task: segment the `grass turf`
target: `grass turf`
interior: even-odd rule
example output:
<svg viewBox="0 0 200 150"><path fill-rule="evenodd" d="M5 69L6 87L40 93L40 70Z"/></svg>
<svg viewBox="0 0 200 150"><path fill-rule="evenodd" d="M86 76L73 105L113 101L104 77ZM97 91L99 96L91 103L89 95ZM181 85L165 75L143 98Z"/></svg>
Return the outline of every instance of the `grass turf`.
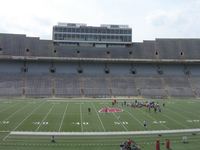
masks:
<svg viewBox="0 0 200 150"><path fill-rule="evenodd" d="M72 137L58 137L57 142L53 144L50 141L50 137L33 136L29 137L21 136L16 136L10 135L9 137L9 131L45 131L49 132L53 131L60 132L86 132L123 131L131 131L154 130L187 129L185 128L200 128L200 110L199 112L200 105L200 101L191 99L181 100L177 100L173 99L165 101L166 105L161 112L154 113L152 109L150 113L146 108L135 109L130 107L122 107L121 102L115 107L122 108L124 112L116 113L99 113L98 110L105 107L111 107L111 101L105 100L89 100L59 101L37 100L25 99L27 100L15 100L1 99L0 104L0 149L16 149L17 146L20 149L26 148L33 149L61 149L68 148L73 150L78 149L102 149L104 150L119 149L119 144L128 138L127 136L102 136L94 137L96 136ZM188 134L190 142L189 144L182 144L181 139L182 135L166 135L167 137L161 137L161 140L168 138L172 139L173 149L182 149L193 150L200 149L200 141L199 135L193 136ZM148 150L155 149L155 140L159 137L155 136L143 136L137 137L133 136L134 140L142 146L142 149ZM147 130L143 126L143 121L147 120ZM92 109L91 113L87 112L89 107ZM157 101L161 104L162 104L162 101ZM7 130L8 132L2 132Z"/></svg>

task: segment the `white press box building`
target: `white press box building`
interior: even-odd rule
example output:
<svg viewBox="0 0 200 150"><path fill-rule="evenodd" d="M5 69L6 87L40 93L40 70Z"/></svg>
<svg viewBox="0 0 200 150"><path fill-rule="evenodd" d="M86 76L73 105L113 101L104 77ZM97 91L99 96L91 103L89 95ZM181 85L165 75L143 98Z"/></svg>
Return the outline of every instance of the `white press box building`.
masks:
<svg viewBox="0 0 200 150"><path fill-rule="evenodd" d="M67 44L73 44L77 45L82 44L90 44L94 46L106 46L110 45L125 46L131 45L132 41L132 29L127 25L108 25L104 24L99 27L91 26L87 26L86 24L68 23L59 23L53 27L53 39L54 43Z"/></svg>

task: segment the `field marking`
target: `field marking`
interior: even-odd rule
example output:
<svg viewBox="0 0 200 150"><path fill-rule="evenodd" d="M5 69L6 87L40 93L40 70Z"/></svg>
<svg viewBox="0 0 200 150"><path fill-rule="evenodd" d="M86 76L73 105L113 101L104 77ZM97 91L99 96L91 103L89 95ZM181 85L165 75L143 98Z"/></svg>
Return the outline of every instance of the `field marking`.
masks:
<svg viewBox="0 0 200 150"><path fill-rule="evenodd" d="M175 111L168 108L167 109L167 110L179 116L185 120L189 119L191 118L185 117L182 115L176 112Z"/></svg>
<svg viewBox="0 0 200 150"><path fill-rule="evenodd" d="M46 102L45 100L44 102L39 105L27 116L12 130L14 131L26 120L37 110L40 106ZM4 142L8 137L10 133L8 133L3 139Z"/></svg>
<svg viewBox="0 0 200 150"><path fill-rule="evenodd" d="M83 129L82 118L82 106L81 108L82 103L80 103L80 116L81 126L81 130L83 133Z"/></svg>
<svg viewBox="0 0 200 150"><path fill-rule="evenodd" d="M199 118L199 115L198 114L196 115L196 113L199 113L199 112L195 111L196 112L195 115L194 112L189 111L183 108L182 110L179 106L178 108L175 109L179 109L181 111L193 115L193 116L196 115L195 118ZM184 105L181 105L181 107L185 107ZM197 116L197 117L196 117Z"/></svg>
<svg viewBox="0 0 200 150"><path fill-rule="evenodd" d="M37 110L40 106L46 102L45 100L44 102L39 105L27 116L13 129L14 131L26 120Z"/></svg>
<svg viewBox="0 0 200 150"><path fill-rule="evenodd" d="M142 126L143 126L143 123L135 117L132 115L133 114L128 111L124 110L124 112L126 112L135 120Z"/></svg>
<svg viewBox="0 0 200 150"><path fill-rule="evenodd" d="M20 103L17 103L10 106L5 107L7 108L1 110L0 113L5 111L19 104Z"/></svg>
<svg viewBox="0 0 200 150"><path fill-rule="evenodd" d="M195 104L197 102L191 101L186 102L189 104Z"/></svg>
<svg viewBox="0 0 200 150"><path fill-rule="evenodd" d="M168 116L169 115L161 114L170 120L174 121L175 123L180 125L181 126L185 128L187 128L189 127L183 124L185 123L180 123L180 122Z"/></svg>
<svg viewBox="0 0 200 150"><path fill-rule="evenodd" d="M200 128L195 128L197 129L184 129L166 130L160 130L142 131L124 131L106 132L34 132L12 131L11 130L10 135L21 135L34 136L32 135L45 136L45 135L47 136L51 135L58 136L70 136L72 135L77 136L94 135L98 136L99 135L142 135L165 134L171 134L176 133L174 134L181 133L198 133L200 132Z"/></svg>
<svg viewBox="0 0 200 150"><path fill-rule="evenodd" d="M115 117L120 123L126 131L129 131L126 127L120 120L116 115L115 113L112 113Z"/></svg>
<svg viewBox="0 0 200 150"><path fill-rule="evenodd" d="M200 121L200 120L186 120L187 122L192 123L199 123Z"/></svg>
<svg viewBox="0 0 200 150"><path fill-rule="evenodd" d="M148 113L141 110L138 111L140 111L145 115L150 118L154 121L157 120L157 119L153 117ZM163 124L159 124L162 126L166 128L166 129L170 129L170 128Z"/></svg>
<svg viewBox="0 0 200 150"><path fill-rule="evenodd" d="M44 125L48 125L48 122L32 122L32 124L37 125L41 124Z"/></svg>
<svg viewBox="0 0 200 150"><path fill-rule="evenodd" d="M168 111L174 113L178 115L185 120L189 120L188 116L187 118L180 114L171 109L167 108ZM169 118L180 125L181 125L186 128L190 127L189 126L183 125L185 123L182 124L179 122L174 119L173 119L169 117ZM186 113L191 113L193 116L194 114L188 111L183 111L186 109L183 109L183 110L178 107L177 109L178 109ZM182 103L181 106L183 107Z"/></svg>
<svg viewBox="0 0 200 150"><path fill-rule="evenodd" d="M129 122L125 121L120 122L125 125L125 124L128 125L128 123ZM119 125L121 123L119 122L114 122L115 125Z"/></svg>
<svg viewBox="0 0 200 150"><path fill-rule="evenodd" d="M166 124L166 121L165 120L162 120L158 121L153 121L153 124L160 124L158 125Z"/></svg>
<svg viewBox="0 0 200 150"><path fill-rule="evenodd" d="M22 110L29 105L31 104L26 104L26 105L19 109L16 110L18 111L16 111L10 115L5 119L4 120L6 121L13 117L14 115Z"/></svg>
<svg viewBox="0 0 200 150"><path fill-rule="evenodd" d="M112 112L113 116L119 121L121 125L125 130L126 131L127 131L129 130L125 127L127 126L124 126L117 116L116 117L115 113ZM106 106L107 108L107 105L103 105Z"/></svg>
<svg viewBox="0 0 200 150"><path fill-rule="evenodd" d="M7 104L11 104L13 102L7 101L3 100L5 101L0 101L0 103Z"/></svg>
<svg viewBox="0 0 200 150"><path fill-rule="evenodd" d="M106 131L102 121L98 113L94 104L95 103L92 103L93 107L94 108L99 120L104 131L105 132Z"/></svg>
<svg viewBox="0 0 200 150"><path fill-rule="evenodd" d="M34 130L37 131L38 131L42 124L42 121L43 123L51 112L55 105L54 103L53 105L44 117L40 122L40 125Z"/></svg>
<svg viewBox="0 0 200 150"><path fill-rule="evenodd" d="M168 108L168 112L169 111L175 114L176 114L185 120L189 120L191 118L185 117L182 115L176 112L175 111ZM188 128L188 126L185 127Z"/></svg>
<svg viewBox="0 0 200 150"><path fill-rule="evenodd" d="M67 104L65 108L65 110L63 114L62 118L58 132L59 130L59 133L62 127L63 122L65 117L66 112L69 104Z"/></svg>

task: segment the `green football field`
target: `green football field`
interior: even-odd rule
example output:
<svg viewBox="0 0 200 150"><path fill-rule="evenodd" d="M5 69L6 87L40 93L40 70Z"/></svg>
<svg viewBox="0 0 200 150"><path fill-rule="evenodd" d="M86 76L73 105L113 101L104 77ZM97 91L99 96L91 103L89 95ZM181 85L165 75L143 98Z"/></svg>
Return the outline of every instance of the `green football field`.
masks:
<svg viewBox="0 0 200 150"><path fill-rule="evenodd" d="M118 100L118 104L112 106L111 100L85 99L64 99L60 100L42 99L0 99L0 149L32 149L30 150L40 149L44 150L49 149L68 149L72 150L79 149L89 150L96 149L111 150L119 149L120 143L130 138L140 145L143 150L151 150L155 149L155 140L160 138L161 144L161 149L165 149L163 143L166 139L170 139L172 143L172 148L178 150L186 149L189 150L195 150L200 149L200 137L199 133L194 134L190 133L168 134L164 134L160 136L156 135L103 135L99 136L95 135L84 135L84 133L103 132L124 132L162 130L187 129L196 129L200 128L200 100L194 99L190 99L178 100L174 99L160 100L154 100L159 103L161 107L161 112L150 111L146 108L133 108L129 106L122 106L122 102L125 101L129 104L133 103L135 100ZM49 133L54 132L59 133L63 132L68 133L70 132L83 133L83 135L77 135L55 136L56 143L51 143L51 135L11 135L13 131L41 133L39 132ZM104 108L115 108L123 110L121 112L98 112ZM189 143L187 144L182 144L182 136L187 136ZM143 125L144 119L147 123L147 129ZM91 108L91 112L88 112L88 108ZM165 107L161 106L165 102Z"/></svg>

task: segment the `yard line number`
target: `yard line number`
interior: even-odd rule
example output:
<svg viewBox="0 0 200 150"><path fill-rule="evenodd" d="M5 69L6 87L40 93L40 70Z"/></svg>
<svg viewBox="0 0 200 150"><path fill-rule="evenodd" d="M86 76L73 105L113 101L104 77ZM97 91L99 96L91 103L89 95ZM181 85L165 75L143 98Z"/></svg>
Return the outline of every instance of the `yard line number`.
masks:
<svg viewBox="0 0 200 150"><path fill-rule="evenodd" d="M0 121L0 124L4 124L5 125L10 123L10 121Z"/></svg>
<svg viewBox="0 0 200 150"><path fill-rule="evenodd" d="M73 125L81 125L81 123L79 122L72 122ZM82 125L89 125L89 122L82 122Z"/></svg>
<svg viewBox="0 0 200 150"><path fill-rule="evenodd" d="M37 121L39 122L33 122L34 125L48 125L50 123L46 122L41 122Z"/></svg>

